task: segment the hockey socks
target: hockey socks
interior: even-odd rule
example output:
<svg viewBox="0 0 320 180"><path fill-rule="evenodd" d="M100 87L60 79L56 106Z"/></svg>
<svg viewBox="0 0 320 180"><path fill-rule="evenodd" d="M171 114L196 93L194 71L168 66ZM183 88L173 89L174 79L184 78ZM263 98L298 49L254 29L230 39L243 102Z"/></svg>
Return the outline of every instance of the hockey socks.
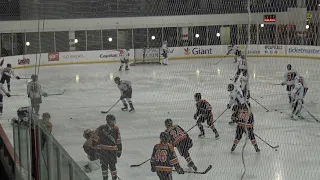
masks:
<svg viewBox="0 0 320 180"><path fill-rule="evenodd" d="M131 101L129 104L130 105L130 109L129 112L131 112L135 110Z"/></svg>
<svg viewBox="0 0 320 180"><path fill-rule="evenodd" d="M217 128L214 128L212 129L215 134L215 137L216 139L219 138L219 134L217 130L215 129Z"/></svg>
<svg viewBox="0 0 320 180"><path fill-rule="evenodd" d="M199 137L204 137L205 135L204 129L202 125L200 124L198 124L198 128L199 127L201 133L197 136Z"/></svg>

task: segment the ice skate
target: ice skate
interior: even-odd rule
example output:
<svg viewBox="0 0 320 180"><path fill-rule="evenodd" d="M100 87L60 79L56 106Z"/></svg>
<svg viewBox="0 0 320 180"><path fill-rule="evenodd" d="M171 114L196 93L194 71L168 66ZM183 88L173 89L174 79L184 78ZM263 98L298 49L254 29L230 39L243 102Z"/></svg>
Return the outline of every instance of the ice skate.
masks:
<svg viewBox="0 0 320 180"><path fill-rule="evenodd" d="M205 137L205 133L203 132L202 132L197 136L200 138L201 138Z"/></svg>
<svg viewBox="0 0 320 180"><path fill-rule="evenodd" d="M260 149L259 149L257 144L255 144L254 147L256 151L256 152L260 152Z"/></svg>
<svg viewBox="0 0 320 180"><path fill-rule="evenodd" d="M126 105L125 104L123 108L120 109L123 111L127 111L128 110L128 106Z"/></svg>
<svg viewBox="0 0 320 180"><path fill-rule="evenodd" d="M234 143L231 149L231 152L233 152L236 148L237 145L235 144Z"/></svg>
<svg viewBox="0 0 320 180"><path fill-rule="evenodd" d="M192 170L197 171L197 168L191 160L190 164L189 162L187 166L189 166L187 167L194 169Z"/></svg>
<svg viewBox="0 0 320 180"><path fill-rule="evenodd" d="M215 134L215 139L219 139L219 137L220 137L218 133Z"/></svg>

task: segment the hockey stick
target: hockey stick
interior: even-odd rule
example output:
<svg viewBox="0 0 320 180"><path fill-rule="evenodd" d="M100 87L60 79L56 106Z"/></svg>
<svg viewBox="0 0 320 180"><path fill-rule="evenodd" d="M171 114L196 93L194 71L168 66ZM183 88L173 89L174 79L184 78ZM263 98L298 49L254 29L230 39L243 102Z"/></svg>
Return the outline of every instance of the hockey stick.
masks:
<svg viewBox="0 0 320 180"><path fill-rule="evenodd" d="M48 94L48 96L61 95L63 95L64 94L66 90L65 89L61 92L63 93L60 93Z"/></svg>
<svg viewBox="0 0 320 180"><path fill-rule="evenodd" d="M20 77L20 79L30 79L32 78Z"/></svg>
<svg viewBox="0 0 320 180"><path fill-rule="evenodd" d="M228 109L227 107L218 117L213 123L214 123L225 113Z"/></svg>
<svg viewBox="0 0 320 180"><path fill-rule="evenodd" d="M193 126L188 130L185 132L188 132L198 125L199 124L196 124Z"/></svg>
<svg viewBox="0 0 320 180"><path fill-rule="evenodd" d="M107 111L101 111L101 113L105 114L110 112L108 111L112 111L110 110L117 105L120 100L120 99Z"/></svg>
<svg viewBox="0 0 320 180"><path fill-rule="evenodd" d="M256 134L255 133L253 134L266 144L270 147L274 149L275 149L276 152L278 147L279 149L279 145L273 146L268 143Z"/></svg>
<svg viewBox="0 0 320 180"><path fill-rule="evenodd" d="M130 167L138 167L146 163L151 160L151 158L139 164L135 165L130 165Z"/></svg>
<svg viewBox="0 0 320 180"><path fill-rule="evenodd" d="M221 58L218 62L213 64L213 65L217 65L227 56L229 55L227 54Z"/></svg>
<svg viewBox="0 0 320 180"><path fill-rule="evenodd" d="M196 171L184 170L184 173L188 173L199 174L205 174L211 170L212 169L212 165L209 165L205 170L200 172L198 171ZM176 172L176 170L174 169L172 170Z"/></svg>
<svg viewBox="0 0 320 180"><path fill-rule="evenodd" d="M307 111L310 116L312 116L312 118L316 120L318 122L320 121L312 115L304 106L302 106L304 110L305 109Z"/></svg>
<svg viewBox="0 0 320 180"><path fill-rule="evenodd" d="M267 84L274 85L283 85L280 83L269 83Z"/></svg>
<svg viewBox="0 0 320 180"><path fill-rule="evenodd" d="M262 107L266 110L268 110L265 112L269 112L269 109L268 109L257 101L251 97L250 98Z"/></svg>

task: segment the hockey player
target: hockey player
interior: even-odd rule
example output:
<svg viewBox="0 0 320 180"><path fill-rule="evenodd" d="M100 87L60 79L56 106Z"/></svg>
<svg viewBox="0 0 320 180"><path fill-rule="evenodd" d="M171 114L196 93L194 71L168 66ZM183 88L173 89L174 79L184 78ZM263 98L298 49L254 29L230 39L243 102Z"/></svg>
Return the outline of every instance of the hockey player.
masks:
<svg viewBox="0 0 320 180"><path fill-rule="evenodd" d="M85 172L91 172L100 168L100 162L96 153L97 149L93 148L96 146L99 139L97 131L93 131L93 130L88 129L84 131L83 136L86 140L83 146L84 150L86 153L90 161L83 167Z"/></svg>
<svg viewBox="0 0 320 180"><path fill-rule="evenodd" d="M167 41L164 41L163 45L162 46L163 54L162 52L163 58L163 62L162 63L163 65L167 65L168 63L168 55L169 49L168 51Z"/></svg>
<svg viewBox="0 0 320 180"><path fill-rule="evenodd" d="M285 72L284 78L284 82L281 83L282 86L287 85L286 91L287 89L289 99L289 103L292 103L291 92L294 88L294 85L296 76L299 76L298 72L296 70L292 69L292 68L291 64L288 64L287 67L288 72L286 74Z"/></svg>
<svg viewBox="0 0 320 180"><path fill-rule="evenodd" d="M242 91L242 93L247 102L248 102L249 97L250 99L250 94L248 82L248 76L247 71L244 71L243 74L240 79L240 83L241 83L240 87Z"/></svg>
<svg viewBox="0 0 320 180"><path fill-rule="evenodd" d="M0 82L0 116L3 112L3 93L6 94L7 97L11 97L12 96L8 93L10 92L7 92L3 86L2 82L1 84Z"/></svg>
<svg viewBox="0 0 320 180"><path fill-rule="evenodd" d="M250 140L256 151L256 152L260 152L260 150L258 147L253 130L254 121L254 117L252 112L250 112L250 116L249 117L249 112L247 106L240 106L240 110L238 112L236 119L237 126L236 130L236 134L234 142L232 146L231 151L232 152L234 151L237 145L241 139L243 134L244 133L248 134Z"/></svg>
<svg viewBox="0 0 320 180"><path fill-rule="evenodd" d="M124 111L128 110L128 108L127 101L130 107L129 113L135 110L133 106L133 104L131 100L132 96L132 89L131 82L129 81L124 80L120 80L120 78L119 77L115 77L114 80L120 90L121 94L120 99L125 107L121 108Z"/></svg>
<svg viewBox="0 0 320 180"><path fill-rule="evenodd" d="M12 76L19 80L21 78L15 74L11 64L7 64L7 67L2 69L1 70L1 76L0 83L3 84L6 82L7 84L7 89L10 93L11 89L10 82L11 76Z"/></svg>
<svg viewBox="0 0 320 180"><path fill-rule="evenodd" d="M294 115L296 115L300 118L303 118L300 113L304 102L303 99L305 96L305 88L302 83L303 83L303 78L301 77L299 77L299 79L297 83L296 82L295 87L292 91L291 97L292 101L292 105L293 109L292 113L291 118L294 118Z"/></svg>
<svg viewBox="0 0 320 180"><path fill-rule="evenodd" d="M207 124L212 130L215 134L215 138L217 139L219 138L219 134L216 129L213 123L214 122L213 118L212 107L209 103L209 102L204 99L201 99L201 93L196 93L194 96L196 102L196 106L197 110L195 114L194 115L194 119L197 120L197 124L199 128L201 133L197 136L202 137L206 136L205 135L205 132L202 123L204 123L206 119L207 120Z"/></svg>
<svg viewBox="0 0 320 180"><path fill-rule="evenodd" d="M228 45L228 50L227 55L232 54L230 53L234 54L234 63L237 63L237 58L241 55L241 51L238 46L237 46L233 44L232 43L229 47Z"/></svg>
<svg viewBox="0 0 320 180"><path fill-rule="evenodd" d="M241 55L238 63L238 69L235 75L234 79L230 79L234 81L234 83L237 81L241 73L242 71L242 73L247 72L247 62L244 55Z"/></svg>
<svg viewBox="0 0 320 180"><path fill-rule="evenodd" d="M130 53L129 55L129 49L125 49L120 55L120 59L121 63L119 70L120 71L121 71L124 64L125 64L125 69L126 71L130 69L128 67L129 57Z"/></svg>
<svg viewBox="0 0 320 180"><path fill-rule="evenodd" d="M300 75L301 76L296 76L295 81L295 83L301 83L303 85L304 89L304 93L303 98L304 98L308 90L308 86L306 82L302 76Z"/></svg>
<svg viewBox="0 0 320 180"><path fill-rule="evenodd" d="M31 99L31 103L33 110L34 108L34 113L37 115L39 115L40 105L42 102L42 96L46 97L49 95L43 91L42 90L41 86L38 82L38 76L34 74L31 77L32 81L28 83L27 88L27 94L30 99Z"/></svg>
<svg viewBox="0 0 320 180"><path fill-rule="evenodd" d="M114 115L110 114L106 116L107 125L102 125L96 130L98 134L98 139L97 144L95 147L97 150L101 164L101 165L103 180L108 180L108 169L110 169L112 178L112 180L116 180L118 176L117 175L117 171L116 167L117 159L121 157L122 150L122 146L120 132L118 126L116 126L116 119Z"/></svg>
<svg viewBox="0 0 320 180"><path fill-rule="evenodd" d="M151 156L151 162L150 160L151 166L151 171L153 172L157 172L157 174L160 180L173 180L172 177L172 167L174 166L178 174L184 174L184 170L181 168L173 146L169 143L170 141L170 137L168 133L166 132L161 132L160 135L160 143L155 145Z"/></svg>
<svg viewBox="0 0 320 180"><path fill-rule="evenodd" d="M228 105L227 103L227 107L229 110L232 106L232 109L233 113L231 117L231 122L230 120L229 124L233 124L235 122L237 113L238 113L239 106L241 106L245 104L245 98L243 96L242 92L235 88L233 83L228 85L228 90L230 93L230 99Z"/></svg>
<svg viewBox="0 0 320 180"><path fill-rule="evenodd" d="M186 160L188 164L188 167L190 167L194 169L194 171L197 171L197 168L191 158L189 153L189 149L193 146L192 140L184 129L183 129L178 125L173 125L173 121L170 119L166 119L165 121L166 131L170 136L170 142L171 142L173 146L177 148L181 156L183 156Z"/></svg>

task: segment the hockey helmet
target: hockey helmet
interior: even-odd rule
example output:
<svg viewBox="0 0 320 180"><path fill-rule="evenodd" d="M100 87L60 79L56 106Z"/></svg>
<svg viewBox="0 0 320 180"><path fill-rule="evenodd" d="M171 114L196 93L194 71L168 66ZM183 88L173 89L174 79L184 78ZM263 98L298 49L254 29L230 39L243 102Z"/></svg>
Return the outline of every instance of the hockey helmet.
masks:
<svg viewBox="0 0 320 180"><path fill-rule="evenodd" d="M109 113L106 117L107 124L110 126L115 126L116 122L116 119L114 115L110 114Z"/></svg>
<svg viewBox="0 0 320 180"><path fill-rule="evenodd" d="M86 129L83 134L83 137L86 139L88 139L91 135L93 131L89 129Z"/></svg>
<svg viewBox="0 0 320 180"><path fill-rule="evenodd" d="M51 116L48 112L44 112L46 113L43 113L42 118L43 119L49 120L51 117Z"/></svg>
<svg viewBox="0 0 320 180"><path fill-rule="evenodd" d="M119 77L115 77L114 80L115 83L118 84L120 83L120 78Z"/></svg>
<svg viewBox="0 0 320 180"><path fill-rule="evenodd" d="M160 138L161 142L165 143L169 143L170 142L170 138L169 133L165 132L161 132L160 134Z"/></svg>
<svg viewBox="0 0 320 180"><path fill-rule="evenodd" d="M12 68L12 65L11 64L7 64L7 66L8 68Z"/></svg>
<svg viewBox="0 0 320 180"><path fill-rule="evenodd" d="M228 90L229 92L234 90L234 84L229 84L228 86Z"/></svg>
<svg viewBox="0 0 320 180"><path fill-rule="evenodd" d="M299 76L298 81L299 83L303 83L304 79L302 76Z"/></svg>
<svg viewBox="0 0 320 180"><path fill-rule="evenodd" d="M32 74L31 77L32 81L37 81L38 80L38 76L36 74Z"/></svg>
<svg viewBox="0 0 320 180"><path fill-rule="evenodd" d="M173 124L173 123L172 119L166 119L165 122L165 126L168 127L172 126Z"/></svg>
<svg viewBox="0 0 320 180"><path fill-rule="evenodd" d="M201 99L201 93L195 93L194 98L197 102L198 101Z"/></svg>
<svg viewBox="0 0 320 180"><path fill-rule="evenodd" d="M287 70L291 70L292 69L292 65L290 64L287 65Z"/></svg>
<svg viewBox="0 0 320 180"><path fill-rule="evenodd" d="M243 72L243 76L247 76L247 71L245 69Z"/></svg>

